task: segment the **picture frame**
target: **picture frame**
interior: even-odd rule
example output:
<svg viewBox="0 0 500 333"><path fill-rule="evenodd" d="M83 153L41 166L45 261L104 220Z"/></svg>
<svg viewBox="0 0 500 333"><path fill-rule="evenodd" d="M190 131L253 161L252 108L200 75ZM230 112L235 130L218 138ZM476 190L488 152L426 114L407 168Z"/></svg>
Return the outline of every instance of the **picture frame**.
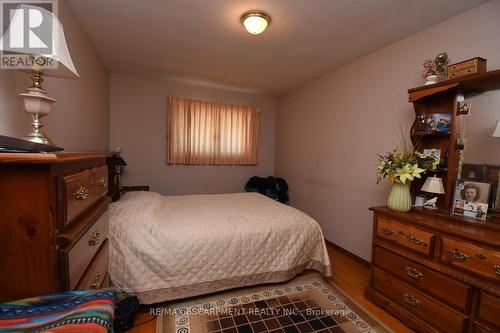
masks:
<svg viewBox="0 0 500 333"><path fill-rule="evenodd" d="M430 155L436 158L436 159L439 164L441 160L441 149L437 148L431 148L429 149L423 149L423 153L426 154Z"/></svg>
<svg viewBox="0 0 500 333"><path fill-rule="evenodd" d="M456 182L452 208L452 214L479 219L480 220L485 220L487 216L491 193L492 183L488 182L475 181L471 180L459 179Z"/></svg>
<svg viewBox="0 0 500 333"><path fill-rule="evenodd" d="M491 208L493 215L500 217L500 183L497 182L496 187L496 193L493 204L493 207ZM500 171L499 169L498 179L500 179Z"/></svg>
<svg viewBox="0 0 500 333"><path fill-rule="evenodd" d="M471 111L471 106L472 102L469 100L466 100L462 101L458 101L457 104L457 115L460 116L469 116Z"/></svg>
<svg viewBox="0 0 500 333"><path fill-rule="evenodd" d="M435 113L433 114L429 114L426 120L427 131L430 132L447 132L447 133L451 132L452 120L452 114L450 113Z"/></svg>
<svg viewBox="0 0 500 333"><path fill-rule="evenodd" d="M469 202L459 199L454 201L453 210L453 214L460 215L465 217L469 217L481 220L486 220L488 209L488 204L480 203Z"/></svg>

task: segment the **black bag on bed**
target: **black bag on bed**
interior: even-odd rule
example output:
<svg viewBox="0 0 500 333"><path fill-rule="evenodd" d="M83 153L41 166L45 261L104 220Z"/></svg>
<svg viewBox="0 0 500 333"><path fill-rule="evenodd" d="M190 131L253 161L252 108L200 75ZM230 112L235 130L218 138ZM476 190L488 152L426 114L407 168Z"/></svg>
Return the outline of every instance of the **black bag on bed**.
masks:
<svg viewBox="0 0 500 333"><path fill-rule="evenodd" d="M288 187L287 183L284 179L277 177L270 177L272 176L266 178L254 176L249 179L245 186L245 192L258 192L282 203L288 204L289 200L288 191Z"/></svg>

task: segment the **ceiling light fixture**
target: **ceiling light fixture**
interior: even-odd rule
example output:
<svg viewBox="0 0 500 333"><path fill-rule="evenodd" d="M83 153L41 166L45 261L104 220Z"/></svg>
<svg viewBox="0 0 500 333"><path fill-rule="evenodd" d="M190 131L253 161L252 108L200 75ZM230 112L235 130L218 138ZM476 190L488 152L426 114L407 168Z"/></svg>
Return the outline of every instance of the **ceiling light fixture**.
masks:
<svg viewBox="0 0 500 333"><path fill-rule="evenodd" d="M241 16L241 21L247 31L252 34L259 34L265 31L265 30L271 22L270 16L263 12L254 10L247 12Z"/></svg>

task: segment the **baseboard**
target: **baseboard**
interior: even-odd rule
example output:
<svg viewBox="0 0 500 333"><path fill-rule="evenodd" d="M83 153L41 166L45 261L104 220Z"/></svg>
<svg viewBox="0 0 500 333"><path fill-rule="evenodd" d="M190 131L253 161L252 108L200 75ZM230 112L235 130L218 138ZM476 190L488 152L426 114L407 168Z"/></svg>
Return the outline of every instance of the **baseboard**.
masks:
<svg viewBox="0 0 500 333"><path fill-rule="evenodd" d="M370 267L371 266L370 262L369 262L362 258L343 248L338 245L337 245L326 239L324 239L326 244L345 254L350 257L354 260L366 266L366 267Z"/></svg>

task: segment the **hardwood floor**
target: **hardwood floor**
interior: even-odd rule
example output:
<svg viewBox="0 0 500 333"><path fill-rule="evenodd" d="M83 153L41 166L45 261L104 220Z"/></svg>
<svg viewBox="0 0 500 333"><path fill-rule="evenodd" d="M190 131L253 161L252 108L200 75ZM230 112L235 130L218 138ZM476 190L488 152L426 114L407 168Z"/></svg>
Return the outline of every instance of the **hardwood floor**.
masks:
<svg viewBox="0 0 500 333"><path fill-rule="evenodd" d="M413 331L403 325L400 321L372 303L365 299L363 295L365 286L369 283L369 269L368 265L360 260L356 260L353 256L333 246L327 244L328 251L332 267L332 274L331 281L335 283L360 304L391 329L398 333L409 333ZM139 313L136 319L136 327L128 331L134 333L155 333L156 320L147 313Z"/></svg>

